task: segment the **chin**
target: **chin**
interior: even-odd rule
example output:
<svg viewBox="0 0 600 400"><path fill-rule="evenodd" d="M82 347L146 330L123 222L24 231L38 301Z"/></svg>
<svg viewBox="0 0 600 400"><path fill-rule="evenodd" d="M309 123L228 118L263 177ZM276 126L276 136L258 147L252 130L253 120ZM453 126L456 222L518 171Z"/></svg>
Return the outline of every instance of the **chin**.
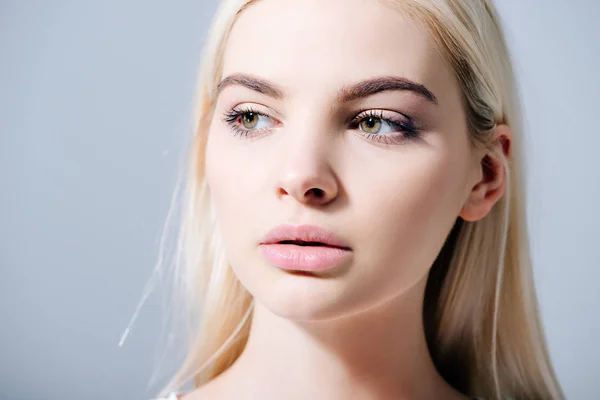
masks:
<svg viewBox="0 0 600 400"><path fill-rule="evenodd" d="M333 319L352 313L351 299L347 294L353 292L346 287L348 283L342 279L324 278L309 273L288 271L267 266L273 270L267 274L260 274L262 281L256 281L257 274L253 274L253 282L248 282L248 287L242 282L249 290L254 297L256 305L260 305L270 312L282 318L298 321L313 321Z"/></svg>

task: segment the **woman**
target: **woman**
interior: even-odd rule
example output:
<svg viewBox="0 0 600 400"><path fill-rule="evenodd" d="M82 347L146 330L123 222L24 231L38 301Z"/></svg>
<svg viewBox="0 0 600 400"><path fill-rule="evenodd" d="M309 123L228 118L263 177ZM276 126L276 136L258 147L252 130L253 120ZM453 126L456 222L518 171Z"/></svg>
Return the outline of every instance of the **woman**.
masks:
<svg viewBox="0 0 600 400"><path fill-rule="evenodd" d="M277 0L222 0L209 34L199 81L197 126L191 151L176 276L197 320L192 320L192 341L184 365L160 395L187 400L216 399L498 399L563 399L550 359L538 314L527 240L519 106L512 68L498 18L490 2L482 0ZM193 377L196 390L178 396L175 391Z"/></svg>

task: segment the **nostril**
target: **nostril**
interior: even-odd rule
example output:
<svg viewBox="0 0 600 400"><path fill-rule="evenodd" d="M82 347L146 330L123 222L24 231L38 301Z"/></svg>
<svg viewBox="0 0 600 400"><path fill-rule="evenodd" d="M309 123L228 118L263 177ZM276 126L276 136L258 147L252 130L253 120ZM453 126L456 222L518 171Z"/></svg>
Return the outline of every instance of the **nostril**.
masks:
<svg viewBox="0 0 600 400"><path fill-rule="evenodd" d="M316 198L320 198L324 197L324 191L321 189L315 188L311 189L311 190Z"/></svg>

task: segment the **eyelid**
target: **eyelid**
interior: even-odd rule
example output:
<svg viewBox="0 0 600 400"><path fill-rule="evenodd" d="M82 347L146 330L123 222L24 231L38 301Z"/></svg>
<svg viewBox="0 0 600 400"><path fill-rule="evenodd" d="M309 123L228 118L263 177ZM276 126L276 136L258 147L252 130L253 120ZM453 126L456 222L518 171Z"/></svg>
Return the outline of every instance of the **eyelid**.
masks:
<svg viewBox="0 0 600 400"><path fill-rule="evenodd" d="M400 115L403 120L402 122L406 123L415 124L412 118L405 114L397 111L380 108L367 108L354 113L345 120L347 124L357 121L369 116L376 116L377 118L394 119L395 115ZM393 114L391 115L386 115L386 113Z"/></svg>
<svg viewBox="0 0 600 400"><path fill-rule="evenodd" d="M268 117L272 119L276 119L280 121L284 119L284 116L280 113L271 108L259 103L251 102L241 102L228 109L233 110L239 111L244 110L251 109L255 112L259 113Z"/></svg>
<svg viewBox="0 0 600 400"><path fill-rule="evenodd" d="M278 120L280 122L285 119L284 115L262 104L254 102L241 102L229 108L229 110L236 111L251 109L255 112L259 113L269 118ZM415 124L415 120L407 114L394 110L383 108L371 107L373 108L366 108L353 111L345 118L344 123L348 124L359 118L364 118L363 114L368 113L381 113L381 112L394 114L398 114L409 123ZM256 106L260 107L257 110Z"/></svg>

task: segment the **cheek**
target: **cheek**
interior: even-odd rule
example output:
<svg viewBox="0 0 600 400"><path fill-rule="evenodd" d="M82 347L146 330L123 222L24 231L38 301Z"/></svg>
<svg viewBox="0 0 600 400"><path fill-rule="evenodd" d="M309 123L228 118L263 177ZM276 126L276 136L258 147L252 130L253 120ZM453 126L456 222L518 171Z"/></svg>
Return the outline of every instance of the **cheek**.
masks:
<svg viewBox="0 0 600 400"><path fill-rule="evenodd" d="M255 229L257 215L262 216L261 211L264 207L262 203L264 193L260 195L260 190L264 190L259 184L265 180L264 175L260 176L258 170L253 164L260 161L253 152L249 151L248 146L240 139L236 137L225 127L215 126L210 131L206 148L205 166L206 178L209 188L211 201L216 217L228 260L238 276L244 275L243 271L248 263L248 256L255 254L259 239Z"/></svg>
<svg viewBox="0 0 600 400"><path fill-rule="evenodd" d="M248 200L241 185L245 184L244 175L247 168L248 160L244 153L237 150L236 146L238 139L233 137L233 134L224 127L218 125L211 128L208 137L206 148L205 166L206 170L206 178L214 204L223 216L227 216L231 213L235 213L238 208L236 206L242 198L246 201Z"/></svg>
<svg viewBox="0 0 600 400"><path fill-rule="evenodd" d="M268 293L268 283L273 281L276 277L275 272L261 263L257 249L259 238L254 229L258 218L265 215L263 210L264 206L260 204L262 199L258 192L259 182L264 181L264 175L261 180L255 169L248 166L260 160L244 146L240 146L240 140L234 137L225 127L211 130L206 147L206 178L209 188L211 201L219 226L219 233L222 238L227 262L243 286L253 295L263 299Z"/></svg>
<svg viewBox="0 0 600 400"><path fill-rule="evenodd" d="M365 267L356 269L361 276L357 278L378 285L389 285L389 290L397 291L409 286L429 270L457 216L462 192L461 186L466 164L448 150L444 151L426 149L407 152L393 159L382 160L378 165L384 173L366 170L354 171L354 177L348 191L355 204L355 225L353 234L362 250L357 254L358 260ZM377 274L368 274L374 270L378 270Z"/></svg>
<svg viewBox="0 0 600 400"><path fill-rule="evenodd" d="M243 181L240 177L239 171L243 171L243 160L238 157L232 157L229 153L229 145L228 143L231 139L227 137L228 133L221 128L212 128L209 134L206 149L205 166L206 180L209 187L211 201L226 244L237 241L235 237L230 234L237 231L233 228L240 217L239 213L241 209L240 204L243 198L245 202L249 201L244 194L243 188L238 187Z"/></svg>

